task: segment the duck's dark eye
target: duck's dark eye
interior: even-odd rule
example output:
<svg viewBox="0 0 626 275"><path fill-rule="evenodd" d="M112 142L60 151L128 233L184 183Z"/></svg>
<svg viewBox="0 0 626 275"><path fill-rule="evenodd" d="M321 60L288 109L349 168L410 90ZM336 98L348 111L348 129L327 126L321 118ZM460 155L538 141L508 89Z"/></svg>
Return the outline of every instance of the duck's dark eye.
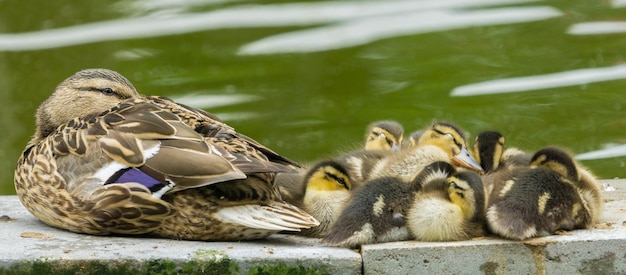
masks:
<svg viewBox="0 0 626 275"><path fill-rule="evenodd" d="M115 93L114 92L112 88L107 87L105 88L104 88L100 90L103 94L107 95L111 95Z"/></svg>

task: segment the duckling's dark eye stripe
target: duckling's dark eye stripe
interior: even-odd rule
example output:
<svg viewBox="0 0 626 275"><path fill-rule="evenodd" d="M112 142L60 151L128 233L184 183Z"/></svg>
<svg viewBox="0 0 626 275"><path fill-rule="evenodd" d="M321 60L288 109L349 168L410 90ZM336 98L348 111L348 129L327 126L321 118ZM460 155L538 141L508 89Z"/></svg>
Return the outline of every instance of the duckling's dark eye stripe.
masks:
<svg viewBox="0 0 626 275"><path fill-rule="evenodd" d="M327 172L326 175L327 176L338 182L347 187L347 185L343 178L341 178L333 174Z"/></svg>
<svg viewBox="0 0 626 275"><path fill-rule="evenodd" d="M464 146L460 143L453 137L453 141L455 144L456 145L460 148L461 148ZM444 132L443 132L434 128L433 129L434 131L442 135L444 135L449 134Z"/></svg>

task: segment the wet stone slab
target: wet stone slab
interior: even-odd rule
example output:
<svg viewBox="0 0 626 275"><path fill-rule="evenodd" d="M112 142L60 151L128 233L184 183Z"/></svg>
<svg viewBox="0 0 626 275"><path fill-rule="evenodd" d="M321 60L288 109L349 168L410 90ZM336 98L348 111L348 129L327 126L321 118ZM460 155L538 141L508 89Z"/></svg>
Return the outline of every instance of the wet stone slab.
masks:
<svg viewBox="0 0 626 275"><path fill-rule="evenodd" d="M49 227L37 220L23 207L15 196L0 196L0 273L19 274L25 273L48 274L54 273L115 274L162 274L185 273L227 274L449 274L626 274L626 180L603 180L617 190L605 192L605 208L599 224L593 229L564 232L558 235L532 239L520 242L488 237L462 242L398 242L363 246L361 253L349 249L324 247L319 240L279 234L262 241L246 242L205 242L183 241L143 237L95 236L76 234Z"/></svg>

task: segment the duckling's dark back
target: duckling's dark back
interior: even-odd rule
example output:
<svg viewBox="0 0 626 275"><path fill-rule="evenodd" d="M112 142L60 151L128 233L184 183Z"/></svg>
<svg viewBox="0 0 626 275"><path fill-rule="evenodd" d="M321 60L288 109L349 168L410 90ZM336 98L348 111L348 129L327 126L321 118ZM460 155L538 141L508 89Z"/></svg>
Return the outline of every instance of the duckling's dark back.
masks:
<svg viewBox="0 0 626 275"><path fill-rule="evenodd" d="M381 242L405 240L410 237L405 227L404 217L412 200L413 194L416 190L410 185L395 178L387 177L376 179L366 183L360 190L356 192L348 205L332 228L330 232L324 240L327 244L337 246L357 247L363 244Z"/></svg>

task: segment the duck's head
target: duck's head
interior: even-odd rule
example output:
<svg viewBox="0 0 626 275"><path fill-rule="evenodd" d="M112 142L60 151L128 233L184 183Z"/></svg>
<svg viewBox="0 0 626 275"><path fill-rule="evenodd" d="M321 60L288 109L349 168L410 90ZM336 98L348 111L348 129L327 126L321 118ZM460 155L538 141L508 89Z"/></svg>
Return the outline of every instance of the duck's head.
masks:
<svg viewBox="0 0 626 275"><path fill-rule="evenodd" d="M576 163L570 155L561 149L554 147L546 147L536 152L531 159L530 166L533 167L541 166L546 167L558 173L562 176L569 179L574 180L579 180L579 175Z"/></svg>
<svg viewBox="0 0 626 275"><path fill-rule="evenodd" d="M504 150L505 139L503 135L499 132L495 131L487 131L477 134L474 144L474 155L475 159L479 162L485 172L487 173L498 169Z"/></svg>
<svg viewBox="0 0 626 275"><path fill-rule="evenodd" d="M304 181L306 186L306 190L317 191L339 191L350 190L352 187L352 183L346 169L338 162L331 160L325 160L327 161L322 161L313 166L305 176Z"/></svg>
<svg viewBox="0 0 626 275"><path fill-rule="evenodd" d="M402 125L397 122L389 120L375 122L369 125L366 136L365 149L368 150L395 151L399 150L402 143L404 131Z"/></svg>
<svg viewBox="0 0 626 275"><path fill-rule="evenodd" d="M478 220L483 219L485 208L485 195L482 181L479 175L472 171L462 171L449 177L447 181L448 183L448 194L451 202L459 206L462 210L465 219L470 220Z"/></svg>
<svg viewBox="0 0 626 275"><path fill-rule="evenodd" d="M438 122L424 130L417 142L417 146L428 145L435 145L449 155L450 159L460 166L483 173L483 169L467 149L467 142L462 130L453 124L444 122Z"/></svg>
<svg viewBox="0 0 626 275"><path fill-rule="evenodd" d="M57 86L53 94L39 106L36 116L37 128L35 138L40 139L45 137L55 130L58 126L64 124L77 117L84 117L91 114L100 113L120 103L126 99L139 96L136 89L125 77L114 71L106 69L87 69L78 72L66 79Z"/></svg>

